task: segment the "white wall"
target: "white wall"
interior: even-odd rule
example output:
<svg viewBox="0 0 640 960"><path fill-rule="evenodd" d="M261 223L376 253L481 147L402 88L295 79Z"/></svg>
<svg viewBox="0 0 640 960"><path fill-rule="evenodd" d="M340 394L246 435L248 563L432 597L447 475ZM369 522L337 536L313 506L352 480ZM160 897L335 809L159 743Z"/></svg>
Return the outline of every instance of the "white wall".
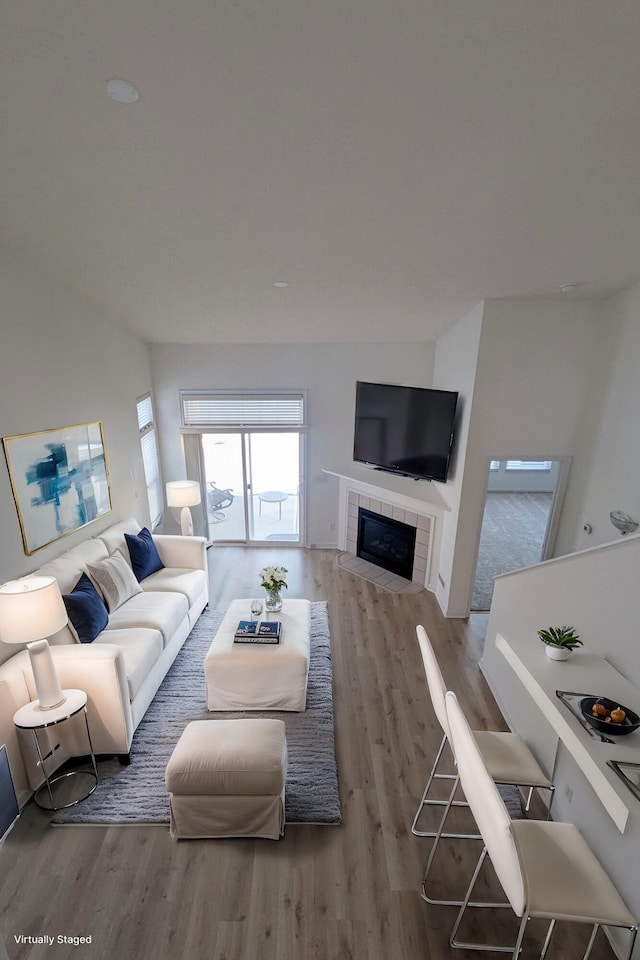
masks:
<svg viewBox="0 0 640 960"><path fill-rule="evenodd" d="M474 394L477 372L478 353L483 323L484 304L479 304L437 341L433 385L435 389L456 390L459 394L454 439L454 446L447 484L437 486L450 507L450 512L444 514L440 545L439 570L437 580L436 596L443 611L447 616L466 616L466 612L458 612L456 595L460 592L454 581L454 576L459 577L458 551L466 549L463 526L466 511L463 499L467 452L474 414Z"/></svg>
<svg viewBox="0 0 640 960"><path fill-rule="evenodd" d="M97 420L102 420L112 499L113 511L77 532L29 556L24 555L19 523L4 456L0 467L0 583L28 573L61 552L119 519L132 515L147 523L148 512L136 417L135 399L150 389L151 381L148 348L143 342L103 319L91 308L4 255L0 260L0 434L10 436ZM0 661L16 650L6 647L0 653Z"/></svg>
<svg viewBox="0 0 640 960"><path fill-rule="evenodd" d="M589 420L593 438L592 454L587 464L580 497L576 499L574 514L574 536L570 546L579 549L609 541L619 536L609 521L609 511L621 510L640 522L640 283L603 304L605 337L598 358L598 368L606 378L604 391L593 384L590 389L599 400L597 414ZM593 532L590 536L581 530L584 523L592 524Z"/></svg>
<svg viewBox="0 0 640 960"><path fill-rule="evenodd" d="M459 502L453 551L447 556L443 547L443 560L450 564L449 594L440 601L447 616L462 617L468 614L490 459L555 459L570 456L589 460L590 435L582 435L580 430L602 338L600 304L588 301L529 300L486 301L483 311L469 431L462 478L455 476L453 491ZM455 328L446 335L448 343L465 342L461 334L469 319L464 319L457 334ZM441 384L440 340L436 356L436 386ZM446 383L455 383L455 377L448 377Z"/></svg>
<svg viewBox="0 0 640 960"><path fill-rule="evenodd" d="M151 357L163 472L166 480L185 478L185 466L180 434L180 416L178 393L180 389L303 389L308 390L307 545L337 546L338 480L322 473L323 468L332 469L352 462L355 385L357 379L429 386L433 375L434 345L429 343L389 344L242 345L151 345Z"/></svg>

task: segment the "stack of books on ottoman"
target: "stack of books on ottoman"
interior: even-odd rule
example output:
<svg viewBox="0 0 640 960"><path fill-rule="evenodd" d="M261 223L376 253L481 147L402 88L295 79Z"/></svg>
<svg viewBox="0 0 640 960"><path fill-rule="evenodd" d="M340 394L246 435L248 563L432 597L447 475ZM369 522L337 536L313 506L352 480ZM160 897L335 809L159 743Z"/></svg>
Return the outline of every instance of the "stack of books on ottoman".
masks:
<svg viewBox="0 0 640 960"><path fill-rule="evenodd" d="M252 621L241 620L238 624L234 637L234 643L249 643L278 644L280 639L281 629L281 622L264 620Z"/></svg>

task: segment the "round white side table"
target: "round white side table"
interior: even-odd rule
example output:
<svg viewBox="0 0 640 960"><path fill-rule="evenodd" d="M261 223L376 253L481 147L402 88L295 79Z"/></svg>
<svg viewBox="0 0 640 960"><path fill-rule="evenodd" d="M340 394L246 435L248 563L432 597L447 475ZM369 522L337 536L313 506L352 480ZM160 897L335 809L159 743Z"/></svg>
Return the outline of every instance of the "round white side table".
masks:
<svg viewBox="0 0 640 960"><path fill-rule="evenodd" d="M282 503L288 499L288 494L282 491L266 491L258 494L259 502L259 516L262 516L262 503L277 503L278 505L279 513L278 520L282 520Z"/></svg>
<svg viewBox="0 0 640 960"><path fill-rule="evenodd" d="M45 781L35 793L34 799L38 806L51 812L73 806L85 799L95 791L98 781L98 773L89 728L86 708L87 696L84 691L75 689L64 689L65 701L57 707L46 710L40 710L38 699L23 706L14 714L13 722L18 729L32 730L39 763ZM45 761L51 756L52 751L43 756L37 731L55 726L75 716L83 710L90 755L93 771L76 769L65 772L52 777L47 776ZM56 805L53 792L53 785L69 777L88 776L91 780L90 789L72 801ZM41 799L41 794L48 793L48 803Z"/></svg>

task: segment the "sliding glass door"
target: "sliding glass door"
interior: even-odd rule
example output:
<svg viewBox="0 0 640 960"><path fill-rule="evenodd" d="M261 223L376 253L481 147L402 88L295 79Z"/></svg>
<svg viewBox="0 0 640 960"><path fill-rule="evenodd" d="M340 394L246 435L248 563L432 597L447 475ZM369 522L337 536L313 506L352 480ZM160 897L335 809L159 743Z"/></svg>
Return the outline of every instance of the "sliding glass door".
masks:
<svg viewBox="0 0 640 960"><path fill-rule="evenodd" d="M302 434L297 431L239 431L235 432L204 433L200 435L203 482L203 501L206 506L207 534L210 541L253 542L285 541L300 543L301 511L300 507Z"/></svg>
<svg viewBox="0 0 640 960"><path fill-rule="evenodd" d="M222 434L201 434L202 459L204 476L203 481L203 502L206 508L207 536L209 540L245 541L247 537L245 478L242 434L226 433Z"/></svg>

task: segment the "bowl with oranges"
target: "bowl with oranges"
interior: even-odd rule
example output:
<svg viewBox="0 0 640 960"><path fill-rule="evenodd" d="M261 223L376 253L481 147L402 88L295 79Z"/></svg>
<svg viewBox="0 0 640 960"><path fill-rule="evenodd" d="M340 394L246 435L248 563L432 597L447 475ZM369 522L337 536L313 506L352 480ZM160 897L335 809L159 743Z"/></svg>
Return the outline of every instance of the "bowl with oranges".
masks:
<svg viewBox="0 0 640 960"><path fill-rule="evenodd" d="M604 697L594 697L590 696L582 699L580 703L580 708L584 719L601 733L621 736L631 733L640 728L640 716L630 708L620 705L614 700Z"/></svg>

